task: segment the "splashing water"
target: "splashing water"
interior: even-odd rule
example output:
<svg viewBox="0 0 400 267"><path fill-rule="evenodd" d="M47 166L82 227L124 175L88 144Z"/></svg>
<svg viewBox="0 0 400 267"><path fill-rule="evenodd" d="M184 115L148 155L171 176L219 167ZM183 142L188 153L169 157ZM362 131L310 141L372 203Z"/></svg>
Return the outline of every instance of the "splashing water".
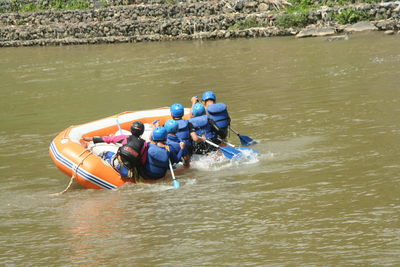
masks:
<svg viewBox="0 0 400 267"><path fill-rule="evenodd" d="M191 168L206 171L217 171L233 167L236 167L245 164L254 164L259 162L259 154L252 150L246 149L237 149L241 151L240 157L235 157L230 160L218 151L210 153L207 155L193 155L191 164Z"/></svg>

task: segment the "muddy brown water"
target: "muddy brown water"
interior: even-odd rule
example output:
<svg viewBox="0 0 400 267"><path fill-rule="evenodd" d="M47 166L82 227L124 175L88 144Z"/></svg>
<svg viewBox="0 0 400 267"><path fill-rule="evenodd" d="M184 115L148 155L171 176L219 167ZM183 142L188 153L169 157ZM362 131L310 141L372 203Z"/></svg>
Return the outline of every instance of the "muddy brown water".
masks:
<svg viewBox="0 0 400 267"><path fill-rule="evenodd" d="M58 47L0 48L0 186L2 190L0 205L0 261L7 266L267 266L394 266L400 264L400 119L400 37L378 33L352 35L348 41L327 42L322 39L301 39L285 38L197 41ZM256 161L241 163L200 161L190 170L177 176L183 186L174 191L168 183L149 185L129 185L117 191L100 191L75 188L57 198L48 195L65 189L69 178L58 171L48 156L49 143L58 133L69 126L87 122L124 111L150 109L178 102L188 106L190 97L209 89L215 90L219 101L227 103L235 130L260 141L255 147L261 154ZM230 141L239 145L237 137L231 134Z"/></svg>

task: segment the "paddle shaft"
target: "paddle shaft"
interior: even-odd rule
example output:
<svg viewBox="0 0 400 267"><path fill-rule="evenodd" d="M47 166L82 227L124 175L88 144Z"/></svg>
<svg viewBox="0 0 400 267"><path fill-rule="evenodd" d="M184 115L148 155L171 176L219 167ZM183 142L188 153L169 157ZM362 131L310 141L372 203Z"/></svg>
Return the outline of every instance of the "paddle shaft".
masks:
<svg viewBox="0 0 400 267"><path fill-rule="evenodd" d="M215 147L220 148L218 145L208 140L205 140L205 142Z"/></svg>
<svg viewBox="0 0 400 267"><path fill-rule="evenodd" d="M169 166L171 173L173 181L173 184L175 188L178 188L180 184L179 181L176 180L172 165L170 159L169 161Z"/></svg>
<svg viewBox="0 0 400 267"><path fill-rule="evenodd" d="M218 148L219 150L223 152L223 153L227 158L232 159L233 157L237 157L242 154L241 153L241 152L232 147L221 147L214 143L208 140L205 140L205 142L213 146Z"/></svg>
<svg viewBox="0 0 400 267"><path fill-rule="evenodd" d="M116 117L116 119L117 125L121 135L123 134L122 129L118 120L118 117Z"/></svg>
<svg viewBox="0 0 400 267"><path fill-rule="evenodd" d="M229 146L239 150L245 150L253 152L251 153L259 154L259 152L253 149L246 147L239 147L232 144L228 142L224 141L220 139L219 139L220 141Z"/></svg>
<svg viewBox="0 0 400 267"><path fill-rule="evenodd" d="M243 135L240 134L230 127L228 128L238 136L240 140L242 145L253 145L257 143L256 141L255 141L251 138L247 136Z"/></svg>
<svg viewBox="0 0 400 267"><path fill-rule="evenodd" d="M240 136L240 134L236 131L230 127L228 128L237 135Z"/></svg>
<svg viewBox="0 0 400 267"><path fill-rule="evenodd" d="M218 140L231 147L236 147L236 146L230 143L220 139L218 139Z"/></svg>

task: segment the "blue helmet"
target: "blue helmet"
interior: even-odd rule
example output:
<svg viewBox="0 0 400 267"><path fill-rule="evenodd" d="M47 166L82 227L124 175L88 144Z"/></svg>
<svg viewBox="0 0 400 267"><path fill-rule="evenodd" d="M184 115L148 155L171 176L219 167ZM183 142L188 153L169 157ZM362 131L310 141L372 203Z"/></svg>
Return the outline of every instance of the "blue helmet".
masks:
<svg viewBox="0 0 400 267"><path fill-rule="evenodd" d="M175 104L171 105L170 109L172 117L179 118L183 116L184 114L184 109L183 105L179 104Z"/></svg>
<svg viewBox="0 0 400 267"><path fill-rule="evenodd" d="M165 124L164 126L168 134L169 133L173 133L173 134L177 132L179 127L178 122L177 122L174 120L168 120Z"/></svg>
<svg viewBox="0 0 400 267"><path fill-rule="evenodd" d="M167 129L166 131L165 127L156 127L153 132L153 135L152 140L155 141L165 141L167 137Z"/></svg>
<svg viewBox="0 0 400 267"><path fill-rule="evenodd" d="M210 91L206 91L202 96L202 101L205 101L210 99L216 101L216 94L215 96L214 92Z"/></svg>
<svg viewBox="0 0 400 267"><path fill-rule="evenodd" d="M206 114L205 107L200 103L196 103L192 108L192 113L193 117L195 117L199 116L204 115Z"/></svg>

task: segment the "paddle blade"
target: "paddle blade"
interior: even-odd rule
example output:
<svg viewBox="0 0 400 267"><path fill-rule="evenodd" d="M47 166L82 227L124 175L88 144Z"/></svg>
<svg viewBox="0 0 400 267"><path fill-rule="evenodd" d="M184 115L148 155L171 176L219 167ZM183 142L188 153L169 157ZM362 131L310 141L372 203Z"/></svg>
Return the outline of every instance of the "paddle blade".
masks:
<svg viewBox="0 0 400 267"><path fill-rule="evenodd" d="M258 143L251 138L247 136L242 135L238 135L241 143L243 145L248 145L246 146L253 145L257 144Z"/></svg>
<svg viewBox="0 0 400 267"><path fill-rule="evenodd" d="M176 180L173 180L173 187L176 189L180 187L180 182Z"/></svg>
<svg viewBox="0 0 400 267"><path fill-rule="evenodd" d="M241 153L241 152L232 147L220 147L220 149L227 158L232 159L233 157L237 158L235 157L240 157Z"/></svg>

